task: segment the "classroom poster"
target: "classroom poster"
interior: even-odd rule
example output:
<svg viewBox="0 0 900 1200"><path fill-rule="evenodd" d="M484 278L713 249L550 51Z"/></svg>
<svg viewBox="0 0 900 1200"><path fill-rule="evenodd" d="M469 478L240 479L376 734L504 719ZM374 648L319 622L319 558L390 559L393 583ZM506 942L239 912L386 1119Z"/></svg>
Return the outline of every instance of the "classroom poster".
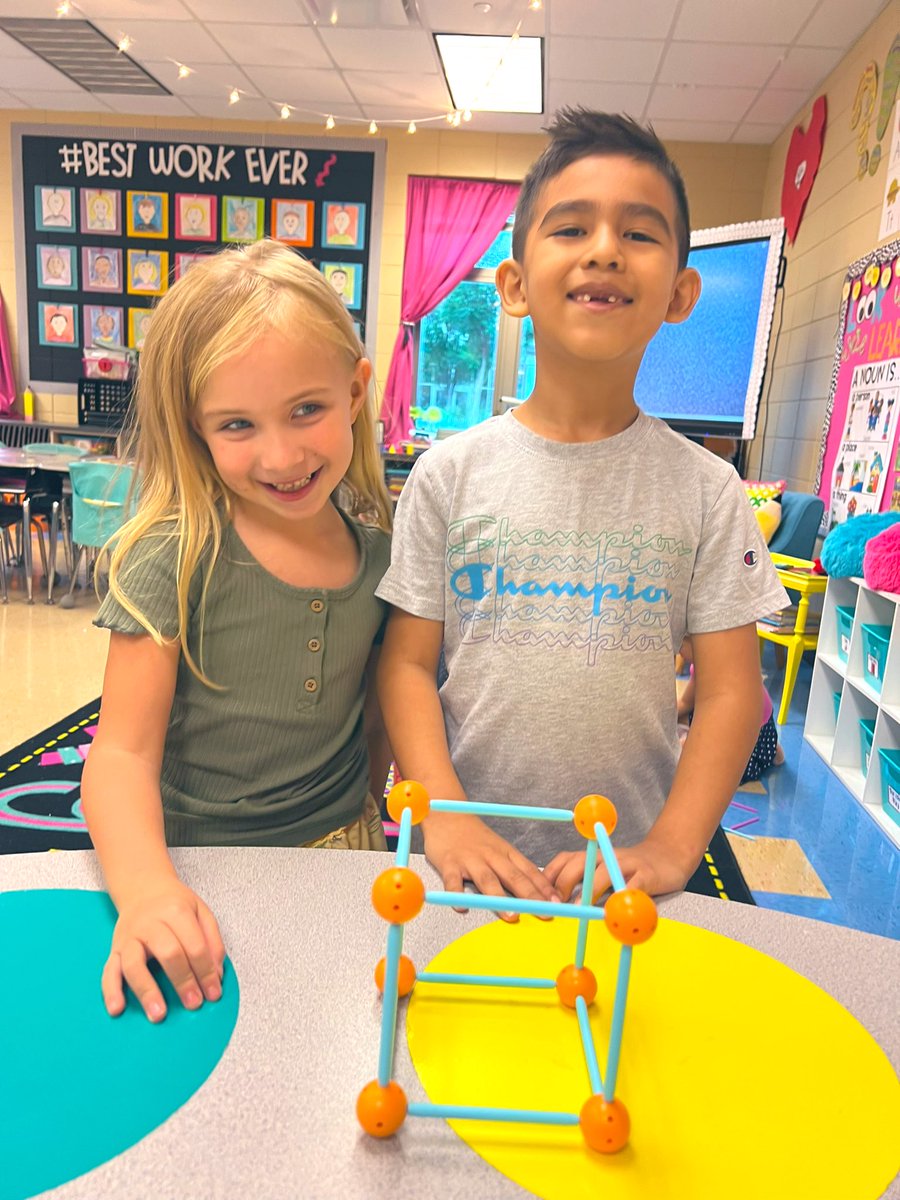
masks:
<svg viewBox="0 0 900 1200"><path fill-rule="evenodd" d="M845 278L831 385L815 489L826 504L825 528L865 512L881 512L898 503L898 423L900 404L900 241L894 240L853 264Z"/></svg>

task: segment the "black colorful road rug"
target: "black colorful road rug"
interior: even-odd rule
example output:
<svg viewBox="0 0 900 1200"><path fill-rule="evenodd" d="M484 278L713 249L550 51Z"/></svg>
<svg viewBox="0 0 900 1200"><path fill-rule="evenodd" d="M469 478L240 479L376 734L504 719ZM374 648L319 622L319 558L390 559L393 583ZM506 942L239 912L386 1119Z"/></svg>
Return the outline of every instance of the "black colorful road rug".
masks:
<svg viewBox="0 0 900 1200"><path fill-rule="evenodd" d="M91 745L99 715L99 698L78 710L69 717L0 756L0 854L92 848L82 814L80 782L83 765ZM751 904L755 903L723 830L718 828L701 863L685 889L690 892ZM386 826L389 849L396 847L396 827L388 822Z"/></svg>

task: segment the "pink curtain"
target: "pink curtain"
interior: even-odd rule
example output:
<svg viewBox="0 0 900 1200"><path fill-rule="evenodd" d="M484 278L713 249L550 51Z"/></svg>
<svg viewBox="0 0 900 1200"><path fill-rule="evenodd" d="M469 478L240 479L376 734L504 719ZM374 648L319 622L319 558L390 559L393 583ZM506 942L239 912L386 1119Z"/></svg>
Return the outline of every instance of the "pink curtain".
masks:
<svg viewBox="0 0 900 1200"><path fill-rule="evenodd" d="M408 437L413 379L413 325L435 308L467 275L496 238L514 208L520 185L515 183L410 177L408 183L405 251L401 303L401 322L388 375L382 407L386 443L396 442Z"/></svg>
<svg viewBox="0 0 900 1200"><path fill-rule="evenodd" d="M0 295L0 415L12 411L16 397L16 386L11 349L9 341L4 311L2 295Z"/></svg>

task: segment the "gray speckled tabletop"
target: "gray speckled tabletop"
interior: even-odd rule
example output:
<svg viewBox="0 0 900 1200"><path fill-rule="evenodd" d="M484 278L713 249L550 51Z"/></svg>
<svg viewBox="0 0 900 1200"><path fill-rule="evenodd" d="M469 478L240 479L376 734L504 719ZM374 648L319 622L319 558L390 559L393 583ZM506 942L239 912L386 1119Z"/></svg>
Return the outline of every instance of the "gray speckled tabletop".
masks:
<svg viewBox="0 0 900 1200"><path fill-rule="evenodd" d="M216 913L242 989L237 1027L222 1060L199 1091L173 1116L127 1152L86 1175L43 1195L64 1200L256 1200L506 1200L531 1195L479 1159L442 1121L409 1122L397 1138L374 1142L359 1131L354 1112L358 1089L376 1073L381 1008L370 979L373 965L384 952L385 928L367 901L372 879L393 860L385 854L301 850L203 849L173 851L176 867ZM827 990L866 1026L897 1068L900 1063L900 1023L897 1018L900 942L748 906L682 894L662 901L663 915L735 938L781 961ZM93 852L69 852L0 857L0 889L104 887ZM422 965L460 934L493 918L429 907L427 920L412 921L406 932L406 949ZM411 1101L427 1099L399 1034L394 1072ZM436 880L423 858L410 863L430 881ZM883 1197L900 1200L900 1176Z"/></svg>

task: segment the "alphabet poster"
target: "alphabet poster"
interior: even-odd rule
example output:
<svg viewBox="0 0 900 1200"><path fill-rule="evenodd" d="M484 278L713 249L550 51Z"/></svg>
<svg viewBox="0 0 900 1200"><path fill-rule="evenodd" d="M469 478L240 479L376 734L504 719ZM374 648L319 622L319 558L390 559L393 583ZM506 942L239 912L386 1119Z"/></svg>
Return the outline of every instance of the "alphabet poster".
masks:
<svg viewBox="0 0 900 1200"><path fill-rule="evenodd" d="M844 281L837 345L815 489L826 504L825 528L864 512L878 512L891 508L900 477L897 434L900 400L900 239L878 248L851 266Z"/></svg>
<svg viewBox="0 0 900 1200"><path fill-rule="evenodd" d="M372 269L373 208L378 213L383 165L383 144L342 139L327 144L317 138L272 146L262 134L257 144L239 137L233 141L183 140L184 134L158 140L109 138L109 131L61 128L36 132L32 125L14 127L17 266L20 327L29 329L21 341L21 377L37 384L78 384L84 351L94 345L142 348L156 302L200 256L267 237L282 240L312 262L338 287L363 340L376 293Z"/></svg>

